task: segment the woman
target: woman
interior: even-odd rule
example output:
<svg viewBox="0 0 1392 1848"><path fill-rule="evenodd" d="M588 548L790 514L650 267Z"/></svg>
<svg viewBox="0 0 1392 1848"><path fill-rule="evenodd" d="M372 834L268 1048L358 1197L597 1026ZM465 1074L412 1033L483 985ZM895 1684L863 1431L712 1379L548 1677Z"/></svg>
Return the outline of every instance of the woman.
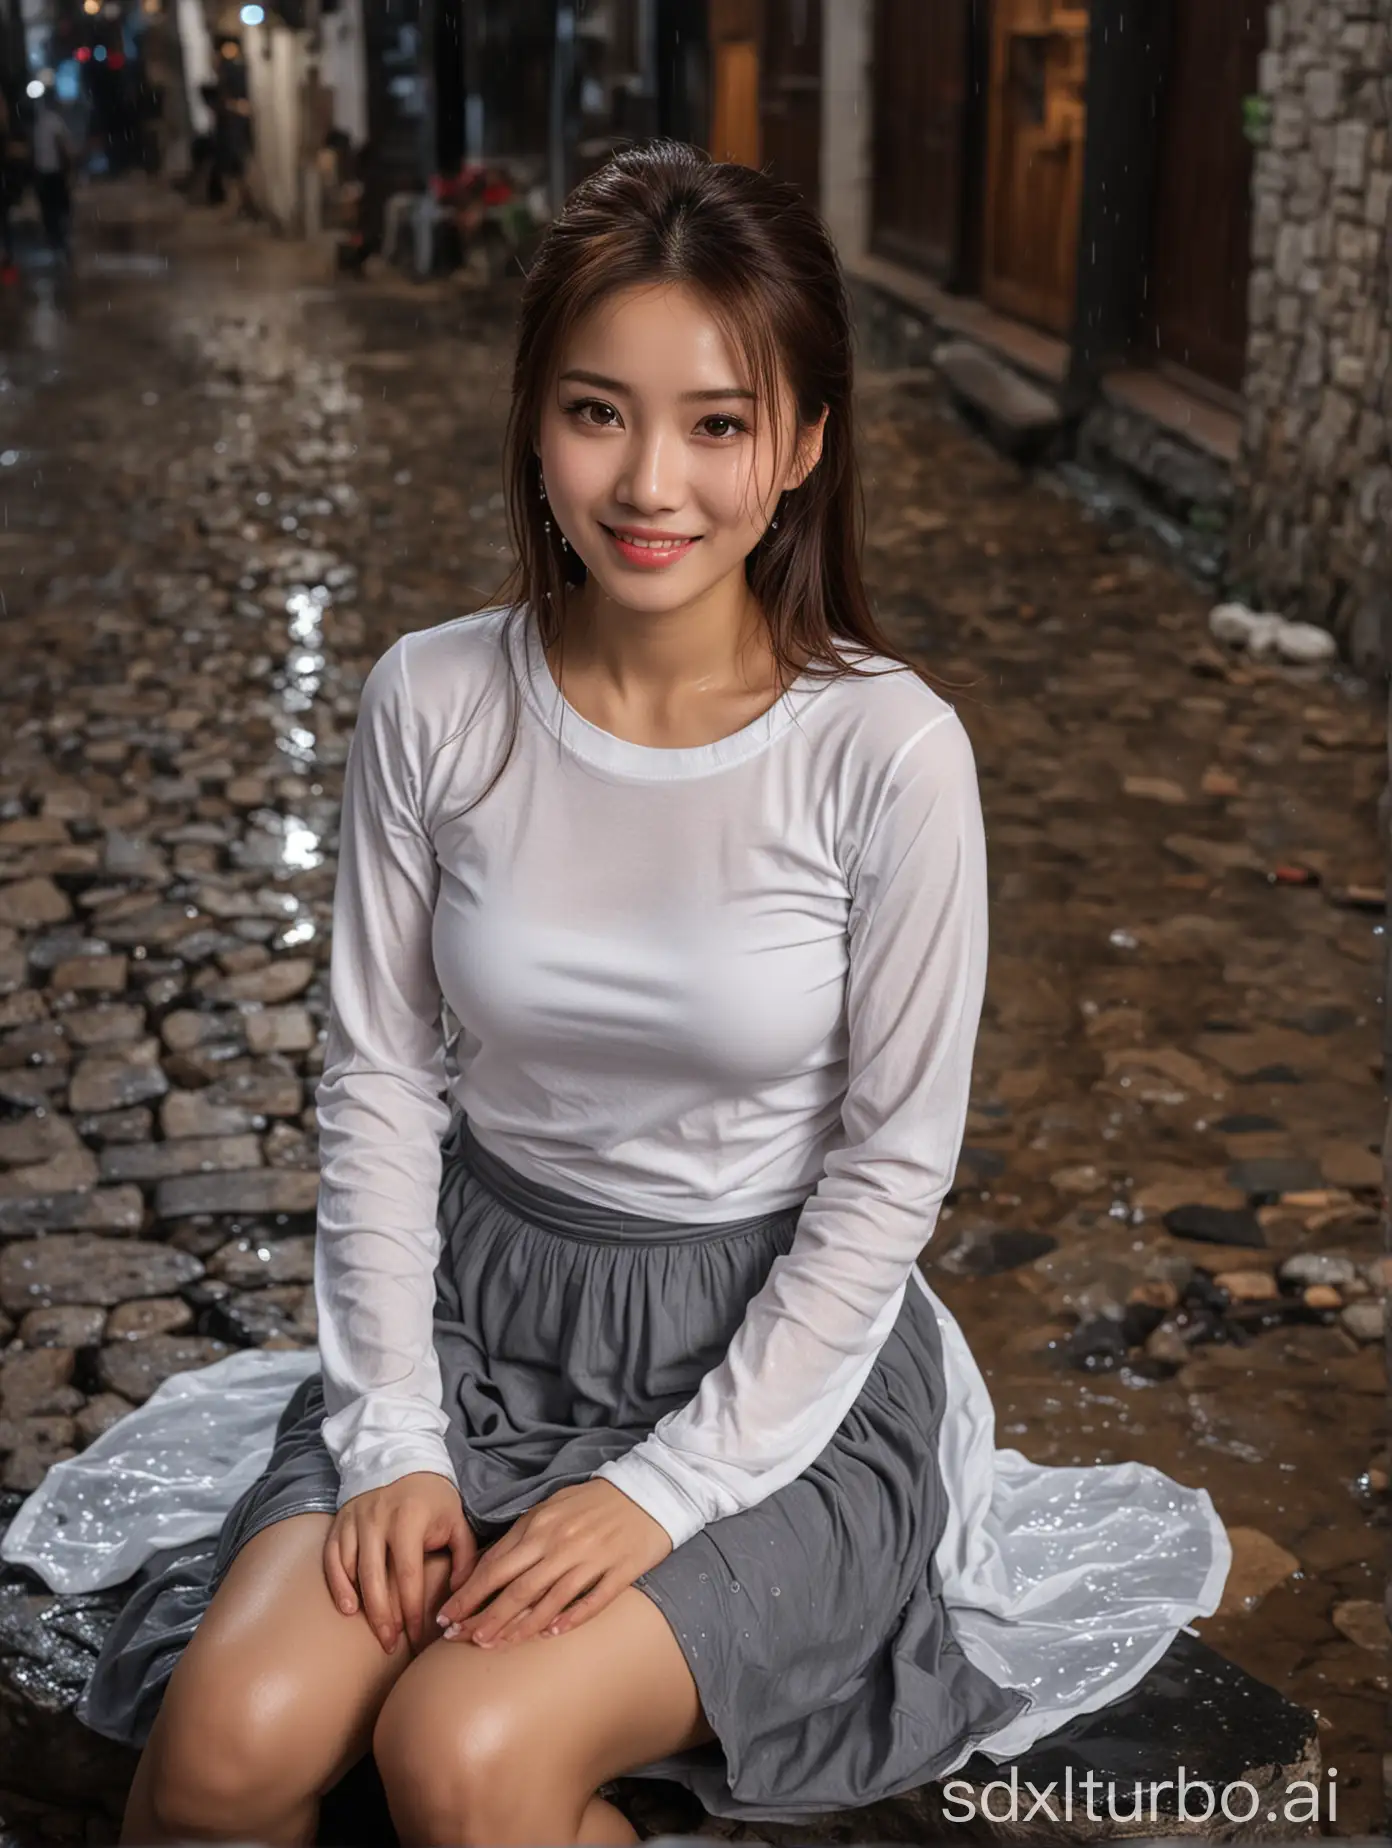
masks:
<svg viewBox="0 0 1392 1848"><path fill-rule="evenodd" d="M979 1745L1005 1754L1125 1689L1221 1591L1227 1547L1209 1501L1141 1468L1042 1471L993 1449L989 1402L959 1331L916 1270L959 1157L987 956L984 840L972 751L957 714L879 634L860 577L848 310L832 244L798 194L760 174L663 142L623 154L578 189L542 245L524 289L506 464L518 565L500 606L401 639L369 675L347 771L335 909L316 1273L321 1365L285 1407L270 1465L230 1514L202 1577L178 1559L127 1603L84 1700L89 1724L145 1744L121 1839L313 1841L320 1797L370 1748L403 1843L630 1843L636 1835L602 1790L622 1773L676 1777L724 1815L786 1817L868 1803L952 1771ZM990 1527L1013 1496L1018 1530Z"/></svg>

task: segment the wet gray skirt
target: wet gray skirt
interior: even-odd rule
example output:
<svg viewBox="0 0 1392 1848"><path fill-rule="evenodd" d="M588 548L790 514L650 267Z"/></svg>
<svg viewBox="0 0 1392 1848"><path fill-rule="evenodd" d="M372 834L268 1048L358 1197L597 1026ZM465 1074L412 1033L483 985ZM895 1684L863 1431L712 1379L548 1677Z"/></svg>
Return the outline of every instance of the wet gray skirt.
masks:
<svg viewBox="0 0 1392 1848"><path fill-rule="evenodd" d="M864 1387L822 1453L799 1477L752 1508L713 1522L634 1581L664 1612L685 1655L715 1742L629 1771L683 1783L712 1814L747 1820L794 1817L869 1804L934 1779L1027 1706L1025 1694L998 1686L968 1660L950 1631L934 1559L948 1508L936 1451L945 1398L940 1332L928 1297L912 1287ZM667 1412L683 1406L723 1355L776 1257L790 1249L800 1209L725 1224L687 1225L640 1218L579 1201L525 1178L480 1147L461 1118L445 1140L434 1331L450 1428L447 1440L465 1511L482 1545L495 1540L521 1512L633 1447ZM143 1746L174 1667L241 1545L268 1525L298 1513L336 1510L338 1474L322 1439L322 1377L316 1372L288 1400L267 1467L230 1511L217 1538L155 1555L136 1576L76 1711L89 1728Z"/></svg>

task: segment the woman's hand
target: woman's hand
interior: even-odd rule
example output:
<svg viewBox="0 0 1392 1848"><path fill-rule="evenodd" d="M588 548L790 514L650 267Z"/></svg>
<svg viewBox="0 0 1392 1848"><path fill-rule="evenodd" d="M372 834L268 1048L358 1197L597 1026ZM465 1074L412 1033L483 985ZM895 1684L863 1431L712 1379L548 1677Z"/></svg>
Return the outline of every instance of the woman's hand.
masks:
<svg viewBox="0 0 1392 1848"><path fill-rule="evenodd" d="M558 1489L545 1500L522 1514L501 1538L484 1551L464 1585L455 1587L436 1615L447 1639L460 1637L485 1646L569 1630L602 1610L640 1575L672 1552L671 1540L665 1529L613 1484L600 1477ZM491 1596L493 1602L481 1616L474 1616Z"/></svg>
<svg viewBox="0 0 1392 1848"><path fill-rule="evenodd" d="M396 1647L403 1625L414 1649L421 1646L425 1624L425 1554L447 1548L451 1554L450 1590L455 1591L466 1582L478 1556L478 1542L466 1518L457 1489L444 1475L417 1470L379 1489L353 1497L338 1512L326 1540L323 1557L326 1580L339 1609L348 1615L358 1611L360 1588L362 1608L387 1653Z"/></svg>

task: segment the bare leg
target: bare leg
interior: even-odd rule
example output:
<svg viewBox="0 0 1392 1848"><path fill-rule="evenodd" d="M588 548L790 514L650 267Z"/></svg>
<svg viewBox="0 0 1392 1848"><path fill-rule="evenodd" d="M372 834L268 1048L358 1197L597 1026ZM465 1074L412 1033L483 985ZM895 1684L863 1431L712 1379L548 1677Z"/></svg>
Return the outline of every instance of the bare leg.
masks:
<svg viewBox="0 0 1392 1848"><path fill-rule="evenodd" d="M348 1617L337 1610L323 1574L322 1555L332 1516L312 1512L276 1522L243 1545L176 1666L132 1784L120 1838L124 1848L173 1842L254 1841L270 1848L299 1848L315 1839L320 1797L366 1752L381 1703L414 1656L405 1635L388 1657L360 1610ZM432 1619L448 1590L449 1555L440 1553L426 1557L427 1643L420 1652L441 1647Z"/></svg>
<svg viewBox="0 0 1392 1848"><path fill-rule="evenodd" d="M611 1777L712 1739L689 1668L666 1618L646 1594L633 1586L573 1632L482 1650L467 1642L442 1642L411 1663L384 1701L373 1736L373 1748L402 1848L558 1848L567 1843L628 1844L637 1839L625 1819L596 1793Z"/></svg>
<svg viewBox="0 0 1392 1848"><path fill-rule="evenodd" d="M581 1818L576 1842L586 1848L625 1848L640 1841L638 1834L616 1806L596 1794L590 1800Z"/></svg>

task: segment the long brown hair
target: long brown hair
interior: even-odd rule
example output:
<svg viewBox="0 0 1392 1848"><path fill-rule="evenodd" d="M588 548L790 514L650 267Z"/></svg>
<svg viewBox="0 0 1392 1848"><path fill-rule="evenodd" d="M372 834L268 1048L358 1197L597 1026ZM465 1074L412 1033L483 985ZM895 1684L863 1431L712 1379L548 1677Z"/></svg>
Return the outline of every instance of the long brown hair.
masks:
<svg viewBox="0 0 1392 1848"><path fill-rule="evenodd" d="M861 575L864 505L854 445L852 322L847 291L837 251L821 219L796 188L751 167L716 160L690 144L659 138L621 151L574 189L542 238L522 291L504 462L508 525L515 561L495 599L535 618L544 648L561 643L566 589L585 581L585 566L562 543L540 494L540 462L535 448L543 408L572 330L610 294L636 285L683 284L698 292L747 366L759 413L772 421L775 472L782 466L778 383L786 378L795 402L799 437L827 409L821 457L799 486L782 496L776 518L746 560L746 577L767 625L781 693L799 674L828 679L886 671L859 665L869 655L881 655L934 687L934 678L888 641L872 610ZM512 741L481 802L506 767L517 732L514 706Z"/></svg>

